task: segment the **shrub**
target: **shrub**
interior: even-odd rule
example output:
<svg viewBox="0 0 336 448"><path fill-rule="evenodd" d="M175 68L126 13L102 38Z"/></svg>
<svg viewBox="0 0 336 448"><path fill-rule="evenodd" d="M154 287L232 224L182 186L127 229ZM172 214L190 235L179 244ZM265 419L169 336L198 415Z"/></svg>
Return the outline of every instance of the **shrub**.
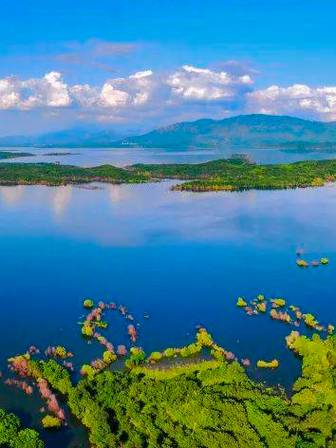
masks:
<svg viewBox="0 0 336 448"><path fill-rule="evenodd" d="M117 358L116 354L110 351L104 351L103 356L103 360L105 364L109 365L115 361L117 360Z"/></svg>
<svg viewBox="0 0 336 448"><path fill-rule="evenodd" d="M83 306L88 309L89 309L93 308L94 304L94 303L92 299L85 299L83 302Z"/></svg>
<svg viewBox="0 0 336 448"><path fill-rule="evenodd" d="M96 372L95 371L93 367L87 364L82 365L82 366L80 371L81 375L86 376L91 379L93 378Z"/></svg>
<svg viewBox="0 0 336 448"><path fill-rule="evenodd" d="M268 368L273 369L278 367L279 365L279 361L275 359L274 359L271 361L258 360L257 363L257 367L260 368Z"/></svg>
<svg viewBox="0 0 336 448"><path fill-rule="evenodd" d="M284 299L280 298L278 298L271 300L272 303L274 308L284 307L286 305L286 301Z"/></svg>
<svg viewBox="0 0 336 448"><path fill-rule="evenodd" d="M152 361L160 361L163 357L162 353L157 351L156 352L152 352L149 358Z"/></svg>
<svg viewBox="0 0 336 448"><path fill-rule="evenodd" d="M303 259L298 259L296 262L297 266L305 268L309 266L308 262Z"/></svg>
<svg viewBox="0 0 336 448"><path fill-rule="evenodd" d="M176 354L177 350L177 349L172 348L168 348L164 350L163 355L164 357L169 358L173 357Z"/></svg>
<svg viewBox="0 0 336 448"><path fill-rule="evenodd" d="M245 307L247 306L247 302L241 297L240 296L237 300L236 306L237 305L239 307Z"/></svg>
<svg viewBox="0 0 336 448"><path fill-rule="evenodd" d="M55 356L59 358L64 359L68 357L68 353L64 346L57 346L55 349Z"/></svg>
<svg viewBox="0 0 336 448"><path fill-rule="evenodd" d="M211 335L207 331L205 328L201 328L197 333L196 339L198 344L203 347L211 347L213 344L213 340Z"/></svg>
<svg viewBox="0 0 336 448"><path fill-rule="evenodd" d="M264 302L260 302L262 303L258 303L256 307L256 309L260 312L265 313L266 311L266 303Z"/></svg>
<svg viewBox="0 0 336 448"><path fill-rule="evenodd" d="M57 417L49 415L46 415L42 420L42 424L43 428L47 429L51 429L60 428L62 424L61 420Z"/></svg>
<svg viewBox="0 0 336 448"><path fill-rule="evenodd" d="M84 324L82 327L82 335L86 336L87 337L93 337L94 331L92 327L90 326L92 325Z"/></svg>

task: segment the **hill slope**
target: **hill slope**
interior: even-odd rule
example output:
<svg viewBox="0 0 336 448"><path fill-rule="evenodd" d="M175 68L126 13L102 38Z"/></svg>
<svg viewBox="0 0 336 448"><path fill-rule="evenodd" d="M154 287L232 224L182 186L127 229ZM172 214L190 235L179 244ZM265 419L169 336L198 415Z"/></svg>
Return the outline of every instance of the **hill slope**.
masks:
<svg viewBox="0 0 336 448"><path fill-rule="evenodd" d="M62 131L52 132L36 136L16 136L0 137L0 147L10 146L11 147L87 147L109 147L113 141L120 138L126 134L124 133L119 133L109 130L103 130L74 128Z"/></svg>
<svg viewBox="0 0 336 448"><path fill-rule="evenodd" d="M221 120L204 119L192 122L182 122L158 129L143 135L126 138L117 142L117 146L132 146L166 148L213 148L238 147L242 148L281 147L285 148L315 146L324 148L336 145L336 123L331 123L312 121L286 116L256 115L243 115Z"/></svg>
<svg viewBox="0 0 336 448"><path fill-rule="evenodd" d="M221 120L203 119L192 122L183 122L160 128L145 134L131 137L126 137L130 132L121 131L117 133L110 129L82 128L77 128L34 136L18 136L0 137L0 146L55 147L130 147L186 149L193 148L213 148L217 149L234 148L246 150L254 148L270 148L283 149L306 152L311 150L336 151L336 122L325 123L327 122L310 121L288 116L254 115L242 115Z"/></svg>

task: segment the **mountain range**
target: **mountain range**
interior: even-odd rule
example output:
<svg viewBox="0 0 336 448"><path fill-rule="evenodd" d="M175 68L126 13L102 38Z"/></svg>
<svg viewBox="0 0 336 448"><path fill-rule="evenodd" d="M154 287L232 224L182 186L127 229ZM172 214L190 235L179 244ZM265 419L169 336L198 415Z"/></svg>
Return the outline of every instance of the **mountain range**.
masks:
<svg viewBox="0 0 336 448"><path fill-rule="evenodd" d="M26 146L49 147L126 147L192 149L196 148L205 149L214 149L237 148L242 149L255 148L310 149L336 149L336 122L325 122L313 121L287 116L255 114L251 115L242 115L221 120L205 119L189 122L182 122L159 128L145 134L126 137L122 137L113 131L107 130L90 130L76 129L50 133L34 137L27 137L21 136L0 138L0 146Z"/></svg>
<svg viewBox="0 0 336 448"><path fill-rule="evenodd" d="M110 147L111 143L124 137L127 133L121 131L120 133L110 130L98 129L93 127L91 128L76 128L60 131L47 133L35 136L12 136L0 137L0 147L64 147Z"/></svg>
<svg viewBox="0 0 336 448"><path fill-rule="evenodd" d="M130 146L168 148L212 148L221 149L237 147L242 149L246 148L285 147L283 148L315 146L320 147L336 145L336 122L327 122L311 121L293 117L255 114L256 115L242 115L221 120L203 119L192 122L182 122L158 129L143 135L125 138L117 143L122 146Z"/></svg>

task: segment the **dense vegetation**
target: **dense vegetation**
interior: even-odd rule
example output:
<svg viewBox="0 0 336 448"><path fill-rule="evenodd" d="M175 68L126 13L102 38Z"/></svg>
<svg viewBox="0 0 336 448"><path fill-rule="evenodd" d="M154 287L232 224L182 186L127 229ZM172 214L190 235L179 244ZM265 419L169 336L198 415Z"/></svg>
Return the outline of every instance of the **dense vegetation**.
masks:
<svg viewBox="0 0 336 448"><path fill-rule="evenodd" d="M109 165L105 165L89 168L84 168L76 166L66 165L61 165L50 163L16 163L6 164L0 164L0 185L32 184L57 185L87 183L97 181L103 182L122 183L143 182L147 181L149 176L146 174L139 174Z"/></svg>
<svg viewBox="0 0 336 448"><path fill-rule="evenodd" d="M305 120L293 117L256 114L254 115L242 115L221 120L203 119L191 122L182 122L158 129L143 135L126 138L118 142L119 146L162 148L177 148L181 149L198 148L211 148L226 149L238 147L247 150L251 148L272 148L276 149L290 147L299 147L306 144L319 146L321 144L331 145L336 143L336 123L329 123Z"/></svg>
<svg viewBox="0 0 336 448"><path fill-rule="evenodd" d="M16 152L4 151L0 151L0 159L10 159L22 157L26 157L35 156L31 153L25 152Z"/></svg>
<svg viewBox="0 0 336 448"><path fill-rule="evenodd" d="M139 173L147 173L154 177L163 178L186 179L195 179L194 180L175 186L174 189L196 191L226 190L230 191L252 189L275 189L298 188L322 186L327 182L333 182L336 178L336 160L306 161L288 164L260 165L251 163L244 159L235 159L217 160L199 164L136 165L132 167Z"/></svg>
<svg viewBox="0 0 336 448"><path fill-rule="evenodd" d="M44 448L44 443L40 439L37 432L31 429L22 429L19 419L13 414L5 412L4 410L0 409L0 448Z"/></svg>
<svg viewBox="0 0 336 448"><path fill-rule="evenodd" d="M86 168L76 166L47 163L24 163L0 164L0 185L34 184L57 185L74 184L94 182L131 183L148 182L166 178L186 180L191 181L172 187L176 190L204 191L219 190L225 190L230 191L252 189L275 189L298 188L322 186L327 182L334 182L336 178L336 160L306 161L289 164L259 165L250 162L245 158L240 158L234 159L222 159L199 164L165 164L147 165L139 164L124 168L120 168L108 165Z"/></svg>
<svg viewBox="0 0 336 448"><path fill-rule="evenodd" d="M65 397L71 412L87 427L91 444L96 448L127 447L176 447L201 448L244 447L297 448L334 447L336 443L336 395L335 391L336 341L334 336L323 339L316 334L310 339L293 332L287 337L287 346L302 358L302 375L294 384L292 397L288 398L284 392L258 384L249 379L244 370L236 361L230 363L223 359L208 361L198 361L185 364L154 365L144 364L126 371L105 371L83 379L76 385L72 384L69 373L54 360L43 362L33 361L34 366L55 390Z"/></svg>
<svg viewBox="0 0 336 448"><path fill-rule="evenodd" d="M9 359L9 368L19 379L9 379L5 383L17 386L29 395L34 392L29 384L39 391L45 403L42 424L45 429L56 430L66 424L68 412L64 412L63 405L87 428L90 445L95 448L144 448L149 447L184 448L332 448L336 446L336 339L333 326L329 325L324 337L314 316L301 313L297 307L289 307L299 317L311 319L305 324L321 333L308 338L293 330L286 338L286 346L302 360L302 374L295 382L290 396L282 388L268 387L249 378L243 366L250 366L247 359L241 360L218 345L204 328L199 328L194 342L179 348L171 347L147 355L140 347L135 347L131 332L132 346L122 368L113 370L109 368L118 356L125 357L128 351L116 352L106 338L96 332L106 312L120 315L128 321L131 317L124 305L100 302L97 307L92 299L85 299L82 306L89 310L81 328L90 325L94 332L88 339L97 338L104 348L103 361L95 360L81 369L82 380L77 381L72 364L65 360L74 355L63 346L49 347L43 354L33 345L26 353ZM37 434L31 430L21 430L17 418L2 411L0 415L0 447L16 448L20 445L29 448L44 448ZM272 310L284 309L286 301L281 298L268 300L260 293L251 304L272 304ZM257 368L277 368L278 361L257 361ZM238 307L246 307L247 303L242 297L237 300ZM114 355L112 359L105 359L106 354Z"/></svg>

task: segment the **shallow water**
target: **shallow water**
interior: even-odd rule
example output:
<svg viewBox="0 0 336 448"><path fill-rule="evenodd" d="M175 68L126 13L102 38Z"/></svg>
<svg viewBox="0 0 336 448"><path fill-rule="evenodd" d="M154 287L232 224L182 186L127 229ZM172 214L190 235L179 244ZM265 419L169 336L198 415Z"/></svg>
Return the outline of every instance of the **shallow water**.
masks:
<svg viewBox="0 0 336 448"><path fill-rule="evenodd" d="M239 294L251 299L258 293L286 298L288 302L316 315L323 323L336 322L334 285L336 250L335 230L336 226L336 188L332 186L305 190L204 193L173 192L169 189L171 181L153 184L115 186L103 184L95 191L74 186L58 187L27 186L0 187L0 256L1 270L0 359L1 369L6 373L6 358L34 344L44 349L48 345L63 344L74 352L77 366L102 352L96 344L88 345L82 340L77 322L83 313L81 302L85 296L126 304L141 326L139 343L148 351L191 343L197 324L205 325L217 342L241 357L251 358L250 374L255 378L289 387L299 372L299 362L285 347L284 338L293 328L263 316L248 317L234 305ZM26 397L19 392L0 385L0 406L19 411L27 423L37 424L40 400ZM295 265L295 251L298 246L305 248L307 259L330 257L330 266L302 270ZM82 429L72 424L71 429L59 433L53 441L49 438L47 448L74 447L73 431L85 440ZM127 343L127 335L122 320L116 320L107 333L114 344ZM258 359L274 359L280 359L280 368L273 372L258 371L253 367ZM150 319L142 318L145 312L150 314Z"/></svg>

